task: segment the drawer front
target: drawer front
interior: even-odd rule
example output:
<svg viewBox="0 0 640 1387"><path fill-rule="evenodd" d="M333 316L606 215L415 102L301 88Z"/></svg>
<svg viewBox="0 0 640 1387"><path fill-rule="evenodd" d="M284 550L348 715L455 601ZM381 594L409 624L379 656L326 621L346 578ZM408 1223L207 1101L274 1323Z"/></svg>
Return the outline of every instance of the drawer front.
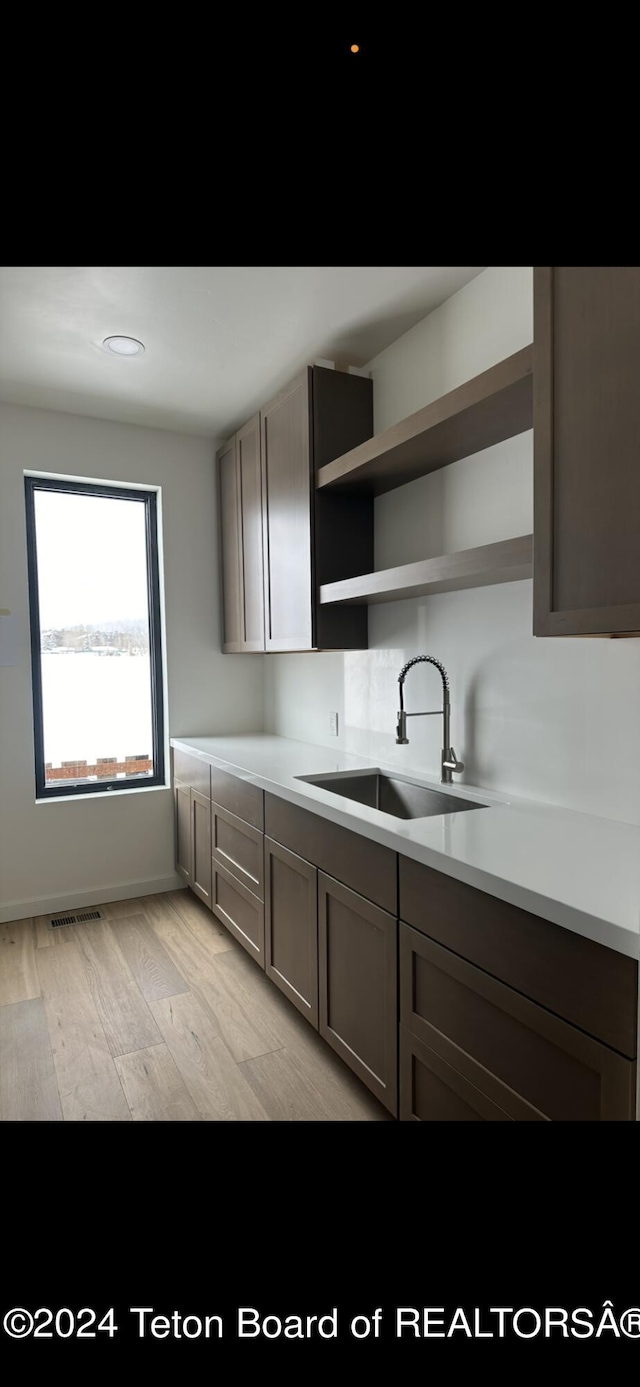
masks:
<svg viewBox="0 0 640 1387"><path fill-rule="evenodd" d="M214 861L212 865L212 910L219 920L225 925L238 941L260 964L264 969L264 907L262 902L225 868Z"/></svg>
<svg viewBox="0 0 640 1387"><path fill-rule="evenodd" d="M317 873L315 867L267 837L265 841L266 883L266 973L314 1028L318 1028L318 943L317 920Z"/></svg>
<svg viewBox="0 0 640 1387"><path fill-rule="evenodd" d="M395 916L397 912L397 854L385 847L277 797L267 793L265 797L265 826L268 835L336 879Z"/></svg>
<svg viewBox="0 0 640 1387"><path fill-rule="evenodd" d="M634 1109L635 1065L549 1012L405 924L400 924L400 1017L402 1024L515 1120L599 1121L632 1119Z"/></svg>
<svg viewBox="0 0 640 1387"><path fill-rule="evenodd" d="M212 854L214 862L228 870L262 901L264 900L264 836L261 832L213 802L212 807Z"/></svg>
<svg viewBox="0 0 640 1387"><path fill-rule="evenodd" d="M395 1115L397 1110L397 923L394 917L321 872L318 877L319 969L320 1034L389 1110Z"/></svg>
<svg viewBox="0 0 640 1387"><path fill-rule="evenodd" d="M208 763L204 762L197 757L189 755L173 747L173 781L179 781L189 786L200 794L207 798L211 798L210 785L210 768Z"/></svg>
<svg viewBox="0 0 640 1387"><path fill-rule="evenodd" d="M260 831L264 831L264 792L247 781L211 765L211 798L220 806Z"/></svg>
<svg viewBox="0 0 640 1387"><path fill-rule="evenodd" d="M628 1057L635 1058L637 1047L637 1004L638 964L632 959L401 855L399 861L400 918L462 957Z"/></svg>
<svg viewBox="0 0 640 1387"><path fill-rule="evenodd" d="M509 1115L466 1079L454 1068L403 1026L400 1027L400 1121L510 1121Z"/></svg>

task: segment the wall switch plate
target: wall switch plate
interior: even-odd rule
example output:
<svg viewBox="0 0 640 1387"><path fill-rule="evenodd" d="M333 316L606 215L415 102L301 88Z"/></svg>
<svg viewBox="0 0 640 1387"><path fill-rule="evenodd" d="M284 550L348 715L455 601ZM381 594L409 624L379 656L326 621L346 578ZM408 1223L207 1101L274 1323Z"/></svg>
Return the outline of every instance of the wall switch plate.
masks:
<svg viewBox="0 0 640 1387"><path fill-rule="evenodd" d="M329 721L329 729L331 734L338 737L338 712L330 712Z"/></svg>

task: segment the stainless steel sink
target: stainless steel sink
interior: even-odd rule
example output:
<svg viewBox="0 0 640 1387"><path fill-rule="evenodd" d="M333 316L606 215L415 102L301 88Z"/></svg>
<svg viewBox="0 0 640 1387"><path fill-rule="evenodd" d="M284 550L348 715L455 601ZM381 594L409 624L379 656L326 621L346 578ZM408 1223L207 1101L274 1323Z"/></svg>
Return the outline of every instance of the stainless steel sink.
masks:
<svg viewBox="0 0 640 1387"><path fill-rule="evenodd" d="M390 776L375 768L358 771L348 771L296 777L295 778L398 818L413 819L467 811L489 807L479 802L425 787L402 776Z"/></svg>

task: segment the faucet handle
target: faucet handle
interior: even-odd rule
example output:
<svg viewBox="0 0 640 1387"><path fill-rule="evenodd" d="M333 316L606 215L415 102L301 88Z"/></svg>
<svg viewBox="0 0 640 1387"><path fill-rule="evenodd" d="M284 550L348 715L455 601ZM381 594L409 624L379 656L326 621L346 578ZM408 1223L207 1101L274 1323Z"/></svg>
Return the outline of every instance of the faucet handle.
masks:
<svg viewBox="0 0 640 1387"><path fill-rule="evenodd" d="M396 732L396 744L400 744L404 745L408 744L408 739L406 735L406 714L402 709L398 713L397 727Z"/></svg>
<svg viewBox="0 0 640 1387"><path fill-rule="evenodd" d="M453 747L450 747L443 753L442 764L443 769L448 769L457 773L464 771L464 763L458 760Z"/></svg>

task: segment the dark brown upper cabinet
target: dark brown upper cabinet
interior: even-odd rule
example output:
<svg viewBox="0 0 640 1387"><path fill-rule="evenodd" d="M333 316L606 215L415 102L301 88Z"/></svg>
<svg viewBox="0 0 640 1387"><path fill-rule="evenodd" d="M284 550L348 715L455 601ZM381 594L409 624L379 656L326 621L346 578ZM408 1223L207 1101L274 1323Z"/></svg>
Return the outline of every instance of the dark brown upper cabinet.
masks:
<svg viewBox="0 0 640 1387"><path fill-rule="evenodd" d="M568 267L535 267L534 278L534 634L540 636L640 634L640 267Z"/></svg>
<svg viewBox="0 0 640 1387"><path fill-rule="evenodd" d="M320 585L348 578L373 567L373 499L349 493L316 493L316 472L331 460L371 436L373 429L373 400L371 379L316 366L306 368L218 452L218 471L223 625L222 650L228 652L367 648L367 610L321 607L317 598Z"/></svg>
<svg viewBox="0 0 640 1387"><path fill-rule="evenodd" d="M304 370L289 386L278 394L262 411L263 551L266 620L265 647L267 651L304 650L313 647L313 622L312 607L313 589L312 556L313 502L311 462L310 417L310 371Z"/></svg>
<svg viewBox="0 0 640 1387"><path fill-rule="evenodd" d="M225 653L264 651L264 618L262 540L262 507L259 415L255 415L217 454L218 472L218 493L222 591L222 648Z"/></svg>
<svg viewBox="0 0 640 1387"><path fill-rule="evenodd" d="M222 623L221 642L223 653L234 653L242 650L240 611L241 589L240 539L236 439L232 437L217 454L220 568L222 601Z"/></svg>

